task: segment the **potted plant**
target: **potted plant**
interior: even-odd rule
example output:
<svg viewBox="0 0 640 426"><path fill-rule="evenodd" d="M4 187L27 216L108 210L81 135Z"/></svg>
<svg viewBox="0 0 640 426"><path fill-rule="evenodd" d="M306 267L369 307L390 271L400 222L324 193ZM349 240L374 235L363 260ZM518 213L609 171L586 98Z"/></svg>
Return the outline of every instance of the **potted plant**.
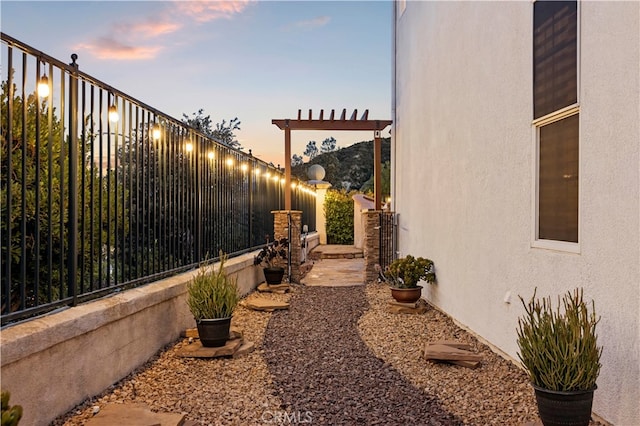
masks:
<svg viewBox="0 0 640 426"><path fill-rule="evenodd" d="M18 425L23 413L23 409L21 405L15 405L11 406L9 405L10 393L9 391L1 391L1 422L2 426L14 426Z"/></svg>
<svg viewBox="0 0 640 426"><path fill-rule="evenodd" d="M422 286L417 285L419 281L423 280L429 283L434 283L436 278L433 260L408 255L405 257L394 260L387 268L385 272L381 274L383 278L391 287L392 296L397 302L406 303L412 303L417 301L421 296Z"/></svg>
<svg viewBox="0 0 640 426"><path fill-rule="evenodd" d="M214 272L213 267L202 266L188 285L188 295L187 302L190 310L196 321L200 340L203 346L208 347L224 346L229 338L229 332L232 315L240 299L237 286L237 280L229 277L224 270L224 263L227 257L220 251L220 264L218 270Z"/></svg>
<svg viewBox="0 0 640 426"><path fill-rule="evenodd" d="M592 300L590 313L587 304L583 299L583 289L577 289L558 298L558 307L553 309L550 297L536 300L536 290L527 304L520 295L526 314L518 319L517 341L519 349L518 355L528 373L535 392L540 418L545 426L560 425L589 425L594 391L601 366L600 359L602 348L597 345L596 325L599 321L595 313L595 305Z"/></svg>
<svg viewBox="0 0 640 426"><path fill-rule="evenodd" d="M281 238L270 243L267 235L267 242L263 249L257 254L254 260L254 265L263 265L263 271L267 284L281 284L285 272L284 267L277 266L276 262L280 259L287 260L288 256L288 238Z"/></svg>

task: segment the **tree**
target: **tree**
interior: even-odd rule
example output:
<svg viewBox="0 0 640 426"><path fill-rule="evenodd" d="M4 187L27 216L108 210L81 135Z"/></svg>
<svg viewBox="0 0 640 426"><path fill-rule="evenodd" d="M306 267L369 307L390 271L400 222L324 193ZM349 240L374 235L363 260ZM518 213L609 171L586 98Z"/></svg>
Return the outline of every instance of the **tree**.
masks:
<svg viewBox="0 0 640 426"><path fill-rule="evenodd" d="M303 157L299 155L295 154L294 154L291 161L291 166L294 167L298 166L303 164Z"/></svg>
<svg viewBox="0 0 640 426"><path fill-rule="evenodd" d="M182 122L194 128L208 137L216 140L230 147L237 149L242 149L242 145L238 142L234 133L235 130L241 130L240 125L241 124L240 120L236 117L230 120L228 124L224 118L221 122L216 124L215 129L212 128L212 123L210 115L204 116L204 109L199 109L196 113L192 113L191 116L183 113L183 118Z"/></svg>
<svg viewBox="0 0 640 426"><path fill-rule="evenodd" d="M313 160L318 154L319 152L316 143L316 141L309 141L303 154L308 157L309 157L309 160Z"/></svg>
<svg viewBox="0 0 640 426"><path fill-rule="evenodd" d="M383 198L390 196L391 166L389 160L388 162L383 163L381 169L381 194ZM369 192L373 193L374 189L374 177L373 175L364 183L360 189L363 192Z"/></svg>
<svg viewBox="0 0 640 426"><path fill-rule="evenodd" d="M336 150L336 144L337 142L335 138L331 137L327 138L322 142L320 152L323 153L331 152L335 150Z"/></svg>
<svg viewBox="0 0 640 426"><path fill-rule="evenodd" d="M196 113L192 113L192 119L186 114L183 113L183 118L182 122L197 130L205 135L209 137L214 137L210 115L204 116L204 109L199 109Z"/></svg>
<svg viewBox="0 0 640 426"><path fill-rule="evenodd" d="M221 123L216 123L216 129L212 133L214 139L218 140L224 144L233 148L238 149L242 149L241 144L237 140L234 133L234 130L240 130L240 125L241 123L237 117L235 117L229 121L228 125L226 124L226 120L223 119Z"/></svg>

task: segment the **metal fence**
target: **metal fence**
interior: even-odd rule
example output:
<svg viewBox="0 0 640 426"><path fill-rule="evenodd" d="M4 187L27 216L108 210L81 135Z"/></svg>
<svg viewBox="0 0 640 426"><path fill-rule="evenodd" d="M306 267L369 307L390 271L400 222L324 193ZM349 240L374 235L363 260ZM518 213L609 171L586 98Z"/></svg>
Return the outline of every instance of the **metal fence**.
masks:
<svg viewBox="0 0 640 426"><path fill-rule="evenodd" d="M1 319L4 324L129 287L145 283L192 268L207 259L216 259L220 250L231 255L243 253L264 244L266 235L273 235L273 210L282 209L284 201L284 179L280 170L252 156L219 143L181 122L80 71L74 54L68 65L2 33L1 142L0 200L1 210ZM315 230L315 191L300 182L292 193L292 208L303 211L303 223Z"/></svg>
<svg viewBox="0 0 640 426"><path fill-rule="evenodd" d="M398 216L392 212L383 212L380 212L380 265L383 270L391 264L397 257L397 222Z"/></svg>

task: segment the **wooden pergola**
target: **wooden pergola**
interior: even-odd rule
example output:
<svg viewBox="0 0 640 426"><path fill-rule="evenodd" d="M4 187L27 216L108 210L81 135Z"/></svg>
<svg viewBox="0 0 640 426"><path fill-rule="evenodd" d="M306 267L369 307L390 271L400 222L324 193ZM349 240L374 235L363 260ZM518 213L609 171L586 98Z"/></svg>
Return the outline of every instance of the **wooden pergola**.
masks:
<svg viewBox="0 0 640 426"><path fill-rule="evenodd" d="M374 178L375 210L381 210L381 141L380 132L393 123L391 120L368 120L368 109L363 114L360 119L357 119L357 109L354 110L350 118L346 119L346 109L343 109L340 118L335 118L335 110L332 110L328 118L324 119L324 110L320 110L319 118L313 120L311 108L309 109L308 118L303 120L300 108L297 119L273 119L272 123L285 131L285 210L291 210L291 130L299 130L374 131Z"/></svg>

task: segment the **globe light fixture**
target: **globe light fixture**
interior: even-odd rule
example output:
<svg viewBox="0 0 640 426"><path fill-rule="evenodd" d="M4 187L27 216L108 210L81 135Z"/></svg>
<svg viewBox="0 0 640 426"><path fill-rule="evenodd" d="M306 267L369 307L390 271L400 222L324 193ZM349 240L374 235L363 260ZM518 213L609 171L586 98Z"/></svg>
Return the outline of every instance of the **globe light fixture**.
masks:
<svg viewBox="0 0 640 426"><path fill-rule="evenodd" d="M187 142L185 146L185 150L188 152L192 152L194 147L193 148L193 144L191 142Z"/></svg>
<svg viewBox="0 0 640 426"><path fill-rule="evenodd" d="M233 158L227 158L226 161L226 165L230 167L233 166L234 162Z"/></svg>
<svg viewBox="0 0 640 426"><path fill-rule="evenodd" d="M207 155L207 156L209 160L213 160L215 156L213 151L209 151Z"/></svg>

